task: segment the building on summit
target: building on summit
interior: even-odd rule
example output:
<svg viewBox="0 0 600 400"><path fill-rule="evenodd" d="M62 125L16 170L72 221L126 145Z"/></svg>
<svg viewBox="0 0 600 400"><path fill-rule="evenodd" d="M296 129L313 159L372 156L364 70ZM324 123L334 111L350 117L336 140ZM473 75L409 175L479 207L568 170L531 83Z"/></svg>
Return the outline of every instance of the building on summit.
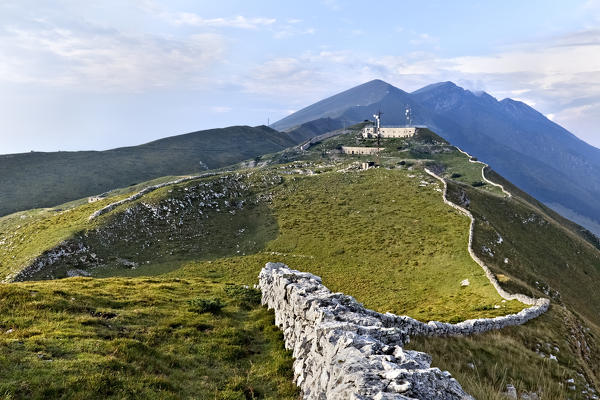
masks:
<svg viewBox="0 0 600 400"><path fill-rule="evenodd" d="M415 135L419 128L415 126L387 126L385 127L381 126L381 112L377 113L378 114L373 115L376 121L372 124L368 125L363 128L362 134L363 138L394 138L411 137ZM407 108L407 120L410 121L410 110Z"/></svg>
<svg viewBox="0 0 600 400"><path fill-rule="evenodd" d="M411 137L415 135L417 131L418 127L402 127L390 126L377 128L376 126L368 126L363 129L362 134L363 138L377 138L377 133L378 131L381 138L392 138Z"/></svg>

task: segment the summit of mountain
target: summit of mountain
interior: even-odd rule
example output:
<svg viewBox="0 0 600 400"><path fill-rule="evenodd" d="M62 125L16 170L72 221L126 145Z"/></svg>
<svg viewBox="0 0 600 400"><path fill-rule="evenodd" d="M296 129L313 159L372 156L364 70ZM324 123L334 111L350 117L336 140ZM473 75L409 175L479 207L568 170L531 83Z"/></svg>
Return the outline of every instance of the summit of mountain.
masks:
<svg viewBox="0 0 600 400"><path fill-rule="evenodd" d="M406 92L380 80L373 80L318 102L288 116L272 125L275 129L284 130L322 118L332 119L328 125L357 123L371 118L375 112L383 111L382 124L387 125L404 125L408 123L428 126L442 137L485 162L522 189L600 236L600 210L596 200L600 195L600 150L586 143L524 102L508 98L499 101L489 93L467 90L449 81L431 84L410 93ZM410 109L410 120L406 115L406 109Z"/></svg>

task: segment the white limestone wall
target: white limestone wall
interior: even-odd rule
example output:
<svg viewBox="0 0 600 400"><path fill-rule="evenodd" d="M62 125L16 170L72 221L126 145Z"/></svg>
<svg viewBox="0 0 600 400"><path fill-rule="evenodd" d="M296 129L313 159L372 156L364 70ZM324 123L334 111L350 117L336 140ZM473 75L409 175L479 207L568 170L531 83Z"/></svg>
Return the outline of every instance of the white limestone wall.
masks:
<svg viewBox="0 0 600 400"><path fill-rule="evenodd" d="M472 399L448 373L430 367L431 359L428 354L402 349L413 335L428 336L470 335L522 324L548 311L550 300L542 298L538 299L521 294L510 294L499 285L495 275L472 250L474 218L468 210L453 203L447 199L447 184L445 180L426 168L426 172L444 184L443 201L471 219L467 248L471 256L483 269L487 277L502 298L509 300L517 300L530 306L517 313L493 318L470 319L456 324L433 321L425 323L406 316L400 316L389 313L382 314L366 309L351 297L338 293L331 293L322 283L320 278L314 275L293 270L280 263L268 263L258 276L263 304L274 310L276 324L283 330L286 347L292 350L294 358L294 376L306 399ZM501 185L489 182L500 187L507 196L511 196ZM486 166L483 162L482 178L487 181L483 170Z"/></svg>
<svg viewBox="0 0 600 400"><path fill-rule="evenodd" d="M443 186L443 201L447 204L470 218L469 237L467 247L469 253L475 262L480 265L489 281L494 287L501 297L507 300L517 300L532 307L521 311L518 315L525 312L529 319L537 317L547 310L550 304L549 299L541 298L537 299L521 294L512 294L504 290L500 285L496 277L480 258L475 253L472 246L475 220L470 211L452 202L447 199L447 184L445 180L425 167L425 172L442 182ZM488 165L484 164L484 168ZM483 177L483 168L482 175Z"/></svg>
<svg viewBox="0 0 600 400"><path fill-rule="evenodd" d="M485 177L485 168L490 166L489 165L481 161L476 161L472 159L473 157L468 153L456 146L454 146L458 151L464 154L468 157L468 161L472 163L477 163L482 165L481 175L483 181L493 186L499 187L502 191L508 198L512 197L512 194L505 189L503 185L494 182Z"/></svg>
<svg viewBox="0 0 600 400"><path fill-rule="evenodd" d="M304 399L310 400L387 399L432 399L447 400L472 399L449 373L430 366L432 357L424 353L402 349L403 344L409 340L405 323L400 324L390 315L383 315L365 308L351 297L338 293L332 293L321 283L321 279L314 275L293 270L280 263L268 263L259 275L259 285L262 292L262 303L275 312L275 323L283 330L286 347L293 351L295 381L302 390Z"/></svg>
<svg viewBox="0 0 600 400"><path fill-rule="evenodd" d="M259 275L259 286L262 292L262 303L275 312L275 324L283 330L286 347L292 351L294 359L294 378L307 400L320 399L472 399L448 373L430 367L431 359L428 354L402 349L413 335L430 336L470 335L522 324L542 314L548 307L548 301L540 301L518 313L494 318L471 319L455 324L432 321L425 323L406 316L400 316L389 313L381 314L365 308L350 296L330 292L322 283L320 277L294 270L281 263L267 263Z"/></svg>

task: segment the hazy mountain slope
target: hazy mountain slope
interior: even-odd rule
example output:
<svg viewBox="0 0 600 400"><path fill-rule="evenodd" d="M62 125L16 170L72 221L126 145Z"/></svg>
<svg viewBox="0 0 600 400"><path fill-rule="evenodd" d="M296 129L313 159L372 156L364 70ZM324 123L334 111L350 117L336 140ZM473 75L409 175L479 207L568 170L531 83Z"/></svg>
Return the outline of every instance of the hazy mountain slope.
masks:
<svg viewBox="0 0 600 400"><path fill-rule="evenodd" d="M83 197L167 175L189 174L208 169L218 168L260 155L278 151L296 144L293 138L266 127L235 126L226 128L201 131L166 138L138 146L119 148L105 151L58 152L42 153L38 152L18 154L0 155L0 216L20 210L52 206Z"/></svg>
<svg viewBox="0 0 600 400"><path fill-rule="evenodd" d="M344 123L340 120L327 117L307 122L291 130L286 132L292 139L300 143L305 141L322 133L333 131L344 127Z"/></svg>
<svg viewBox="0 0 600 400"><path fill-rule="evenodd" d="M499 101L484 93L476 95L449 82L441 84L431 85L412 93L415 99L432 111L464 127L461 132L452 132L452 127L441 124L434 128L443 136L452 136L451 141L465 150L489 162L498 172L542 201L549 203L557 203L595 220L600 221L600 209L596 200L600 192L600 150L582 141L532 108L522 102L506 99Z"/></svg>
<svg viewBox="0 0 600 400"><path fill-rule="evenodd" d="M284 118L271 125L275 129L282 131L296 127L306 122L328 117L333 118L340 118L349 108L356 107L367 106L378 102L391 93L396 97L408 97L407 93L387 83L380 80L373 80L315 103ZM360 122L365 117L359 120L352 119L352 123Z"/></svg>
<svg viewBox="0 0 600 400"><path fill-rule="evenodd" d="M463 89L450 82L445 82L429 85L410 94L376 79L314 104L275 123L274 128L287 127L290 123L299 124L327 116L349 123L355 123L372 118L372 114L380 110L384 113L382 120L384 125L406 124L405 110L408 105L412 112L412 124L426 124L447 140L490 164L493 168L539 200L549 204L599 235L600 209L596 200L600 195L600 150L582 141L532 108L521 102L508 99L500 101L485 93L474 93Z"/></svg>

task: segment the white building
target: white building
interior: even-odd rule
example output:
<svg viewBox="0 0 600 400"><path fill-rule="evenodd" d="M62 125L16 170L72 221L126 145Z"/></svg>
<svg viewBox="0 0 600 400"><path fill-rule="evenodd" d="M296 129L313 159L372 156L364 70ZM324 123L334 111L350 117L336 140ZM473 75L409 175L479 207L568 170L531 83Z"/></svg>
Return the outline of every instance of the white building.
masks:
<svg viewBox="0 0 600 400"><path fill-rule="evenodd" d="M377 130L378 130L380 138L394 138L411 137L415 135L417 131L418 127L395 127L391 126L387 127L379 127L378 129L374 126L367 126L363 129L362 134L363 138L377 138Z"/></svg>

